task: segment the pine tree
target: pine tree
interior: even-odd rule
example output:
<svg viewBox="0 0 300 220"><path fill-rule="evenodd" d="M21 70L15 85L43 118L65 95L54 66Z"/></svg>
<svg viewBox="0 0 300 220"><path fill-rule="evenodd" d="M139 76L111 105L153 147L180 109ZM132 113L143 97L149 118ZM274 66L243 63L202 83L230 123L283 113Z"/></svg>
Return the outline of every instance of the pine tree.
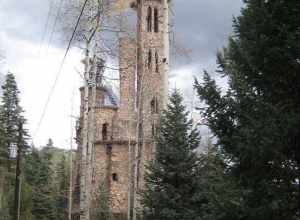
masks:
<svg viewBox="0 0 300 220"><path fill-rule="evenodd" d="M2 87L3 92L0 109L0 119L2 138L3 145L1 145L1 154L6 160L6 164L10 170L10 148L17 145L19 123L24 120L22 113L23 111L19 103L20 103L19 96L19 92L15 78L13 74L10 73L6 75L6 79L4 84ZM25 130L23 133L26 134Z"/></svg>
<svg viewBox="0 0 300 220"><path fill-rule="evenodd" d="M178 91L174 91L170 98L170 102L162 115L160 127L157 136L157 143L155 156L155 160L151 162L147 168L147 173L145 179L145 190L141 192L142 197L143 213L144 219L169 220L187 220L196 219L198 206L194 198L196 194L197 184L195 176L197 171L197 158L195 150L199 145L199 136L196 130L192 129L192 122L187 119L188 115L182 103L182 98Z"/></svg>
<svg viewBox="0 0 300 220"><path fill-rule="evenodd" d="M11 216L16 211L13 209L14 203L13 204L14 199L15 171L13 165L15 164L11 157L17 155L11 155L11 149L14 149L15 153L17 150L17 146L21 147L20 152L21 153L20 158L22 158L24 153L28 149L27 142L27 132L24 128L20 131L19 128L20 124L24 125L26 121L22 115L23 111L20 105L19 92L15 78L13 74L9 73L6 77L4 84L2 87L2 97L0 107L0 172L1 170L0 179L0 201L1 199L0 208L1 212L1 204L6 203L6 210L9 210ZM18 135L22 132L22 136Z"/></svg>
<svg viewBox="0 0 300 220"><path fill-rule="evenodd" d="M40 196L40 176L41 162L42 164L41 158L39 154L39 152L36 148L32 147L30 152L25 156L25 171L24 169L25 177L25 181L30 185L32 192L32 196L31 200L32 206L31 210L32 214L35 218L35 219L39 219L39 216L40 204L37 202Z"/></svg>
<svg viewBox="0 0 300 220"><path fill-rule="evenodd" d="M69 186L69 182L66 157L63 153L62 157L57 165L56 171L57 173L57 193L55 197L57 219L62 220L63 220L67 218L68 199Z"/></svg>
<svg viewBox="0 0 300 220"><path fill-rule="evenodd" d="M26 206L30 210L26 213L28 217L31 211L32 219L53 220L63 220L67 218L67 212L68 202L67 198L69 187L69 169L65 151L57 149L53 146L53 142L50 138L46 145L40 150L33 147L31 149L26 155L24 164L25 168L25 180L27 188L26 192L24 192L26 198L32 191L31 199L26 200Z"/></svg>
<svg viewBox="0 0 300 220"><path fill-rule="evenodd" d="M32 188L26 181L24 177L22 177L21 195L20 220L34 220L34 218L32 214L32 207L33 203L32 201L32 197L34 193L32 190Z"/></svg>
<svg viewBox="0 0 300 220"><path fill-rule="evenodd" d="M54 146L53 140L50 138L49 137L48 142L45 147L46 148L53 148Z"/></svg>
<svg viewBox="0 0 300 220"><path fill-rule="evenodd" d="M4 213L4 202L5 204L4 197L4 192L5 192L4 188L5 182L5 178L7 170L6 168L7 166L7 153L5 145L5 138L4 131L1 121L0 124L0 212Z"/></svg>
<svg viewBox="0 0 300 220"><path fill-rule="evenodd" d="M7 148L6 146L6 142L4 126L1 120L0 122L0 168L1 170L5 168L7 165L7 161L8 153L9 153ZM0 111L1 113L1 108Z"/></svg>
<svg viewBox="0 0 300 220"><path fill-rule="evenodd" d="M227 173L229 165L226 163L226 159L220 150L217 148L209 141L207 147L206 145L207 150L199 155L199 160L197 168L197 175L194 177L197 178L198 189L196 195L196 201L198 201L199 211L198 219L205 220L236 220L243 219L244 215L244 211L243 210L245 206L243 201L242 192L238 183L238 181Z"/></svg>
<svg viewBox="0 0 300 220"><path fill-rule="evenodd" d="M26 180L31 187L33 191L32 200L32 215L37 219L51 220L56 219L56 206L55 201L53 181L52 176L53 178L52 163L51 161L52 157L52 153L50 148L45 148L41 151L34 149L32 149L31 153L26 156L26 167L25 172L26 176Z"/></svg>
<svg viewBox="0 0 300 220"><path fill-rule="evenodd" d="M204 73L204 84L195 81L199 96L208 106L203 112L211 129L218 138L218 145L228 157L230 162L230 174L240 181L246 207L244 219L262 219L266 220L287 219L297 219L300 215L300 188L299 184L300 174L300 103L299 99L300 89L300 2L296 0L247 0L240 16L234 20L234 35L230 38L228 47L218 54L219 73L229 79L229 88L225 96L208 73Z"/></svg>

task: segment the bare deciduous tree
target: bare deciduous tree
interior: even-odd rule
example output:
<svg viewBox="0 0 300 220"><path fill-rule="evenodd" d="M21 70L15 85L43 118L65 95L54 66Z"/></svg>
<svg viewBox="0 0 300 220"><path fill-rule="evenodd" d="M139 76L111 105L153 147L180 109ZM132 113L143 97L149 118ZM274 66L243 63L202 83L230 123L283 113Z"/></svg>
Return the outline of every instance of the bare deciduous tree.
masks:
<svg viewBox="0 0 300 220"><path fill-rule="evenodd" d="M115 84L114 80L118 80L119 39L126 36L131 37L135 37L134 32L135 34L136 25L135 18L136 20L135 12L130 7L130 0L89 0L85 8L75 35L73 45L82 49L86 50L88 45L91 57L96 56L106 60L106 68L105 75L109 76L102 78L110 84ZM75 24L83 5L84 0L67 0L63 2L59 19L60 32L64 40L69 39L74 29Z"/></svg>

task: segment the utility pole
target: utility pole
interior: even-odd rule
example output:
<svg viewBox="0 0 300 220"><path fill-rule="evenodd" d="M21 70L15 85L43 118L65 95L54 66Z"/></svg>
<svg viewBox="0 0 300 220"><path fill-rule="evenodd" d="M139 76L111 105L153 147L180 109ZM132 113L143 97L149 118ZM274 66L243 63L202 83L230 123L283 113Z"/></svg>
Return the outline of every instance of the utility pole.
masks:
<svg viewBox="0 0 300 220"><path fill-rule="evenodd" d="M17 149L16 168L15 190L15 200L14 204L15 210L15 215L14 219L17 220L21 219L20 218L20 209L21 191L21 161L22 147L23 129L23 122L20 122L18 128L18 136Z"/></svg>
<svg viewBox="0 0 300 220"><path fill-rule="evenodd" d="M72 149L73 151L73 120L71 116L70 126L71 126L70 141L70 150L69 157L70 165L69 163L70 169L69 186L69 197L68 202L69 200L68 211L68 220L72 220L72 204L73 200L72 196L73 182L73 162L72 158L73 154ZM73 94L71 102L71 115L73 114L73 102L74 94Z"/></svg>

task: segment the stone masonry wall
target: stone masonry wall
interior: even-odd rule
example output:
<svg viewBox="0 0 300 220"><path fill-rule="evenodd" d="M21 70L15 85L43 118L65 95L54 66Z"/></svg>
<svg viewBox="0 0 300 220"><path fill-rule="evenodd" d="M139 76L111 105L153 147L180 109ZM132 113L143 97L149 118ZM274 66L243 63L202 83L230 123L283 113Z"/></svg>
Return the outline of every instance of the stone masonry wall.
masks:
<svg viewBox="0 0 300 220"><path fill-rule="evenodd" d="M137 0L136 5L138 16L138 30L137 37L138 49L137 64L138 83L139 123L140 125L138 130L141 143L139 142L136 155L138 156L137 162L135 192L135 209L140 208L138 191L144 187L144 182L145 166L149 160L153 159L153 154L155 150L154 135L159 122L159 116L166 103L168 92L167 86L168 82L169 47L168 36L168 0Z"/></svg>
<svg viewBox="0 0 300 220"><path fill-rule="evenodd" d="M92 194L95 200L100 185L104 185L109 193L111 201L110 208L111 212L125 216L129 213L130 219L134 216L134 208L138 207L138 196L137 191L143 187L144 183L145 166L153 157L155 149L155 144L153 139L153 135L159 122L159 116L166 103L167 89L167 80L169 60L168 30L168 0L137 0L135 4L137 11L138 21L137 36L136 40L125 38L120 39L119 63L120 69L120 103L118 108L115 106L103 106L106 90L102 88L97 88L97 107L95 111L96 129L96 137L94 149L92 180ZM151 30L148 29L149 22L148 18L149 12L149 8L151 8ZM155 12L157 16L158 29L154 29L155 23ZM106 138L103 138L104 123L106 127ZM81 98L82 106L84 101L82 96ZM138 143L137 133L140 138ZM137 127L138 122L142 125Z"/></svg>
<svg viewBox="0 0 300 220"><path fill-rule="evenodd" d="M135 106L136 90L135 86L136 80L136 41L133 39L125 38L121 38L119 42L119 55L120 77L120 98L119 115L120 119L127 120L132 118L134 114L135 110Z"/></svg>

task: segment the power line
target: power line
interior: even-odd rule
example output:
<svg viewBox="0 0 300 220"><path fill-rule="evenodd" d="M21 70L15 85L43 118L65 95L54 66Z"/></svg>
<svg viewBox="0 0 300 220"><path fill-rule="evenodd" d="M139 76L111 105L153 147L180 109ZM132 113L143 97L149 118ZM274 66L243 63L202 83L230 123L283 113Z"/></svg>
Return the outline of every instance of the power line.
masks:
<svg viewBox="0 0 300 220"><path fill-rule="evenodd" d="M71 46L71 44L73 40L81 18L83 14L85 8L88 1L89 0L85 0L85 1L82 7L80 14L78 18L73 32L70 40L69 41L67 48L62 61L60 65L59 71L57 73L54 82L52 86L49 94L43 109L42 114L35 132L34 135L34 139L37 134L39 130L46 113L49 103L52 97L58 81L61 74L64 63Z"/></svg>
<svg viewBox="0 0 300 220"><path fill-rule="evenodd" d="M47 32L48 28L51 15L51 13L53 5L53 1L51 1L50 4L48 13L46 21L45 26L42 37L40 43L39 49L38 51L38 55L40 55L43 43L45 39Z"/></svg>
<svg viewBox="0 0 300 220"><path fill-rule="evenodd" d="M63 0L60 0L58 7L57 13L55 18L51 33L50 32L50 37L48 43L46 53L46 55L49 49L49 47L52 41L55 30L55 28L57 24L61 11Z"/></svg>

